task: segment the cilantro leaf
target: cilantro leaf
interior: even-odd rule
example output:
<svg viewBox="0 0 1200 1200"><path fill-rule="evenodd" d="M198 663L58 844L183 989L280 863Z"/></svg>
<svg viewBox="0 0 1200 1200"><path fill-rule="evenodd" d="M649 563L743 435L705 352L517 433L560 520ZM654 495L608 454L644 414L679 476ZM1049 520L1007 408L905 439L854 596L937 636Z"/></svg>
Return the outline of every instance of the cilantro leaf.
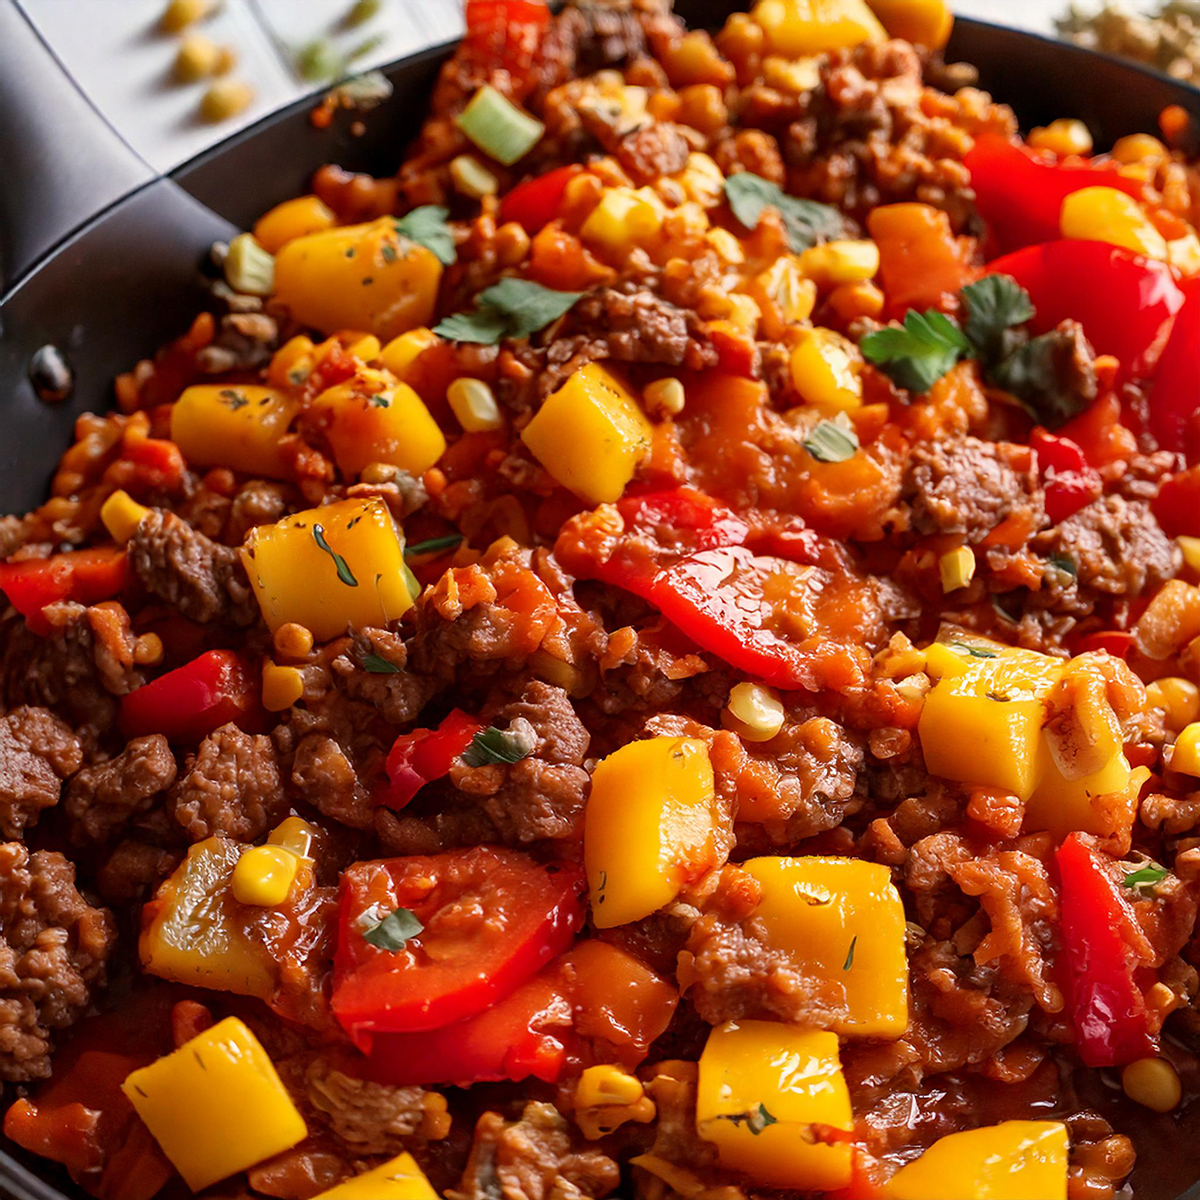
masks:
<svg viewBox="0 0 1200 1200"><path fill-rule="evenodd" d="M476 310L452 315L438 324L433 332L450 340L494 345L504 338L520 339L529 337L565 314L582 296L583 292L564 292L550 289L531 281L514 277L506 277L478 294Z"/></svg>
<svg viewBox="0 0 1200 1200"><path fill-rule="evenodd" d="M433 332L451 341L492 345L496 344L508 335L508 322L505 314L495 309L480 308L473 311L456 313L444 319L434 328Z"/></svg>
<svg viewBox="0 0 1200 1200"><path fill-rule="evenodd" d="M830 463L844 462L853 456L858 450L860 445L857 433L850 421L822 419L803 442L804 447L812 457L821 462Z"/></svg>
<svg viewBox="0 0 1200 1200"><path fill-rule="evenodd" d="M1122 882L1125 887L1133 889L1151 889L1165 878L1170 873L1167 869L1156 864L1148 864L1126 875Z"/></svg>
<svg viewBox="0 0 1200 1200"><path fill-rule="evenodd" d="M1051 429L1057 428L1088 407L1097 396L1094 375L1089 382L1074 369L1073 361L1079 353L1080 330L1065 330L1061 328L1031 339L991 370L990 379L995 386L1011 394L1035 420Z"/></svg>
<svg viewBox="0 0 1200 1200"><path fill-rule="evenodd" d="M421 933L424 928L423 923L408 909L399 907L381 917L379 905L365 911L359 922L364 940L379 949L395 952L403 949L409 939Z"/></svg>
<svg viewBox="0 0 1200 1200"><path fill-rule="evenodd" d="M875 364L899 386L916 393L925 393L970 350L971 346L961 328L947 316L934 309L922 314L909 309L902 327L891 326L868 334L862 339L861 348L865 357Z"/></svg>
<svg viewBox="0 0 1200 1200"><path fill-rule="evenodd" d="M362 667L368 672L375 674L385 674L400 673L401 668L374 652L369 652L361 656Z"/></svg>
<svg viewBox="0 0 1200 1200"><path fill-rule="evenodd" d="M756 229L765 207L774 207L780 211L792 250L798 253L820 242L844 237L845 229L843 218L837 209L821 203L789 195L774 183L750 172L739 172L727 178L724 185L726 198L736 219L749 230Z"/></svg>
<svg viewBox="0 0 1200 1200"><path fill-rule="evenodd" d="M395 222L396 232L431 251L443 265L452 265L456 260L456 249L453 233L445 222L450 213L447 208L436 205L425 205L414 209Z"/></svg>
<svg viewBox="0 0 1200 1200"><path fill-rule="evenodd" d="M422 541L405 547L403 552L405 560L457 547L465 539L461 533L455 533Z"/></svg>
<svg viewBox="0 0 1200 1200"><path fill-rule="evenodd" d="M326 540L323 526L315 523L312 529L312 533L318 547L333 559L338 579L346 586L357 587L358 582L343 556L333 550Z"/></svg>
<svg viewBox="0 0 1200 1200"><path fill-rule="evenodd" d="M533 746L519 734L509 731L503 731L494 726L490 726L475 735L461 757L468 766L476 767L494 763L510 764L520 761L532 752Z"/></svg>
<svg viewBox="0 0 1200 1200"><path fill-rule="evenodd" d="M1035 311L1030 295L1010 276L998 274L988 276L963 288L962 294L968 313L965 332L983 362L1000 362L1017 349L1020 336L1013 331L1033 318Z"/></svg>

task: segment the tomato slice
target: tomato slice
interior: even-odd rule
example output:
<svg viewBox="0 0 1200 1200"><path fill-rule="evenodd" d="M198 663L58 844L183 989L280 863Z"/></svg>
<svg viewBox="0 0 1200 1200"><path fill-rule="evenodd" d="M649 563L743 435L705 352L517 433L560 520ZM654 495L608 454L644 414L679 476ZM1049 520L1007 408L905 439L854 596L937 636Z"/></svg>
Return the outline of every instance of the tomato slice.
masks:
<svg viewBox="0 0 1200 1200"><path fill-rule="evenodd" d="M42 615L44 606L61 601L72 601L89 605L117 596L124 587L126 575L126 553L124 547L99 547L60 554L44 559L30 559L16 562L0 563L0 587L14 607L25 617L30 629L45 637L52 628Z"/></svg>
<svg viewBox="0 0 1200 1200"><path fill-rule="evenodd" d="M369 1048L373 1035L384 1032L431 1030L477 1013L507 995L568 946L584 920L584 875L579 865L563 863L540 864L523 853L486 845L449 853L356 863L342 874L338 944L335 959L333 1009L342 1026L360 1048ZM364 933L397 908L409 909L425 928L398 950L379 948L366 940Z"/></svg>
<svg viewBox="0 0 1200 1200"><path fill-rule="evenodd" d="M418 729L397 736L386 762L389 784L376 801L396 810L404 808L425 784L448 774L453 760L465 751L477 732L483 728L482 724L456 708L443 719L436 730Z"/></svg>

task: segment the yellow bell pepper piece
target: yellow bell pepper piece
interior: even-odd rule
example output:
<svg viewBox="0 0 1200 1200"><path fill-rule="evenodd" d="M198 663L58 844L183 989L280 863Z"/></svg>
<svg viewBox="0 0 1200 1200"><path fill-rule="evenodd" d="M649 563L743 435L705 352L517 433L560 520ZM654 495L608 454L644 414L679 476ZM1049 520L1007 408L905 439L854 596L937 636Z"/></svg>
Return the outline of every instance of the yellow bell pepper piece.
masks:
<svg viewBox="0 0 1200 1200"><path fill-rule="evenodd" d="M320 232L333 227L336 223L335 214L316 195L306 195L287 200L267 211L254 225L253 234L260 245L272 255L277 255L284 245L295 238Z"/></svg>
<svg viewBox="0 0 1200 1200"><path fill-rule="evenodd" d="M813 246L799 255L799 267L804 276L826 289L839 285L867 281L879 273L880 253L876 243L868 239L855 240L844 239Z"/></svg>
<svg viewBox="0 0 1200 1200"><path fill-rule="evenodd" d="M722 1165L745 1173L757 1185L806 1191L828 1191L850 1184L851 1150L849 1143L819 1143L811 1127L817 1124L848 1131L853 1127L850 1098L842 1073L836 1035L825 1032L806 1032L785 1024L752 1020L731 1022L712 1029L699 1061L696 1119L698 1135L715 1145Z"/></svg>
<svg viewBox="0 0 1200 1200"><path fill-rule="evenodd" d="M272 633L291 621L308 628L317 641L326 642L351 628L382 627L403 615L413 603L406 581L402 535L385 503L379 500L348 499L294 514L274 524L258 526L250 532L240 554L264 617Z"/></svg>
<svg viewBox="0 0 1200 1200"><path fill-rule="evenodd" d="M319 1194L314 1200L439 1200L438 1195L410 1154L405 1152L382 1165Z"/></svg>
<svg viewBox="0 0 1200 1200"><path fill-rule="evenodd" d="M882 23L889 37L902 39L935 50L941 49L948 41L953 25L953 15L946 0L867 0L870 7Z"/></svg>
<svg viewBox="0 0 1200 1200"><path fill-rule="evenodd" d="M446 441L439 427L416 392L406 384L398 382L389 372L362 367L349 379L321 393L314 402L314 412L322 422L339 469L346 477L357 477L369 463L389 463L417 477L437 462L446 448Z"/></svg>
<svg viewBox="0 0 1200 1200"><path fill-rule="evenodd" d="M1174 744L1169 765L1173 771L1191 776L1200 776L1200 722L1192 722L1179 733Z"/></svg>
<svg viewBox="0 0 1200 1200"><path fill-rule="evenodd" d="M239 903L259 907L275 908L284 903L288 898L300 867L300 859L288 849L278 845L265 845L248 848L244 851L235 866L231 881L233 895Z"/></svg>
<svg viewBox="0 0 1200 1200"><path fill-rule="evenodd" d="M887 34L883 26L864 0L760 0L750 12L751 19L763 28L768 52L795 58L856 46L864 42L886 40Z"/></svg>
<svg viewBox="0 0 1200 1200"><path fill-rule="evenodd" d="M598 204L583 223L580 233L584 240L622 259L636 246L647 247L657 238L661 231L665 213L663 202L653 190L647 187L635 190L627 187L614 187L606 190Z"/></svg>
<svg viewBox="0 0 1200 1200"><path fill-rule="evenodd" d="M189 464L202 467L222 466L254 475L286 479L291 477L290 467L279 449L279 440L286 433L298 407L296 401L276 388L244 384L194 385L186 389L171 409L171 439L176 442Z"/></svg>
<svg viewBox="0 0 1200 1200"><path fill-rule="evenodd" d="M440 338L427 327L419 327L402 334L388 342L382 349L380 356L385 368L401 381L408 382L408 373L416 359L427 350L438 344Z"/></svg>
<svg viewBox="0 0 1200 1200"><path fill-rule="evenodd" d="M1013 1121L944 1136L893 1176L885 1189L890 1200L1067 1200L1068 1137L1066 1127L1058 1121Z"/></svg>
<svg viewBox="0 0 1200 1200"><path fill-rule="evenodd" d="M143 517L150 510L137 502L125 491L119 489L111 494L102 505L100 512L101 521L114 541L121 543L129 542Z"/></svg>
<svg viewBox="0 0 1200 1200"><path fill-rule="evenodd" d="M763 895L752 916L772 948L783 951L806 977L818 979L833 1003L842 1002L848 1016L830 1025L831 1030L844 1036L899 1037L908 1025L908 965L905 947L905 913L887 866L846 858L768 856L749 860L742 867L760 883Z"/></svg>
<svg viewBox="0 0 1200 1200"><path fill-rule="evenodd" d="M290 816L283 821L268 835L268 844L280 846L303 858L311 858L311 850L317 835L316 828L299 816Z"/></svg>
<svg viewBox="0 0 1200 1200"><path fill-rule="evenodd" d="M1063 200L1060 216L1060 229L1064 238L1101 241L1126 248L1149 257L1164 260L1168 257L1167 243L1162 235L1145 214L1136 200L1121 190L1108 187L1087 187L1071 193Z"/></svg>
<svg viewBox="0 0 1200 1200"><path fill-rule="evenodd" d="M180 983L269 999L276 989L275 965L263 946L248 935L231 890L231 880L244 847L220 835L193 844L184 860L143 909L139 954L144 972Z"/></svg>
<svg viewBox="0 0 1200 1200"><path fill-rule="evenodd" d="M606 757L594 771L586 813L584 860L589 882L593 922L599 928L610 928L645 917L674 900L687 876L711 857L716 815L713 771L705 743L699 739L660 737L630 743Z"/></svg>
<svg viewBox="0 0 1200 1200"><path fill-rule="evenodd" d="M241 1020L232 1017L223 1020L154 1063L129 1074L121 1088L166 1155L194 1193L296 1145L307 1136L307 1128L263 1047Z"/></svg>
<svg viewBox="0 0 1200 1200"><path fill-rule="evenodd" d="M291 239L281 249L275 261L275 297L298 322L330 334L344 329L362 330L388 340L413 327L427 325L433 315L442 268L434 253L400 235L392 218L386 216L365 224L337 227Z"/></svg>
<svg viewBox="0 0 1200 1200"><path fill-rule="evenodd" d="M790 363L793 384L804 401L829 412L853 410L861 406L863 391L859 369L860 361L854 345L831 329L820 328L803 331L803 338L792 352Z"/></svg>
<svg viewBox="0 0 1200 1200"><path fill-rule="evenodd" d="M601 365L592 362L574 373L560 389L551 395L521 433L522 441L556 481L592 504L617 501L650 448L651 426L633 394Z"/></svg>

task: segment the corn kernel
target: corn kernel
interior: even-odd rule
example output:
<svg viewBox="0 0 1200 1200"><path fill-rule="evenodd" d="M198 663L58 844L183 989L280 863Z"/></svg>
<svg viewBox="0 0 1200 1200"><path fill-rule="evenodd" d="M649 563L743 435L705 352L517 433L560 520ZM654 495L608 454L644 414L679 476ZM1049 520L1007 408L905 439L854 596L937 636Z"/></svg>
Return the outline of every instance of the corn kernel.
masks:
<svg viewBox="0 0 1200 1200"><path fill-rule="evenodd" d="M602 1105L612 1105L635 1104L644 1094L643 1085L636 1077L618 1067L606 1064L589 1067L584 1070L576 1086L575 1101L577 1107L596 1107Z"/></svg>
<svg viewBox="0 0 1200 1200"><path fill-rule="evenodd" d="M267 659L263 666L263 677L262 700L264 707L270 712L282 712L298 702L304 691L304 683L302 675L298 668L287 666L279 666Z"/></svg>
<svg viewBox="0 0 1200 1200"><path fill-rule="evenodd" d="M1176 772L1193 776L1200 776L1200 722L1191 722L1179 733L1173 747L1169 765Z"/></svg>
<svg viewBox="0 0 1200 1200"><path fill-rule="evenodd" d="M1164 727L1173 732L1179 732L1200 717L1200 688L1184 677L1163 677L1147 685L1146 694L1148 707L1164 710Z"/></svg>
<svg viewBox="0 0 1200 1200"><path fill-rule="evenodd" d="M1177 1073L1171 1063L1159 1058L1144 1058L1127 1064L1122 1071L1122 1087L1128 1097L1137 1103L1160 1113L1170 1112L1179 1105L1182 1094L1181 1083Z"/></svg>
<svg viewBox="0 0 1200 1200"><path fill-rule="evenodd" d="M681 381L672 376L649 383L643 390L643 398L645 406L649 412L659 415L677 415L684 410L686 399L685 390Z"/></svg>
<svg viewBox="0 0 1200 1200"><path fill-rule="evenodd" d="M233 871L231 882L234 897L239 903L261 907L277 907L286 901L295 879L300 861L290 850L278 845L264 845L247 849L240 857Z"/></svg>
<svg viewBox="0 0 1200 1200"><path fill-rule="evenodd" d="M798 255L786 254L776 259L771 266L757 275L748 287L749 294L755 297L764 311L773 312L784 325L792 325L805 321L811 316L817 300L817 286L812 280L805 278L800 269ZM783 331L767 329L769 336L778 336Z"/></svg>
<svg viewBox="0 0 1200 1200"><path fill-rule="evenodd" d="M745 253L741 243L733 234L718 227L709 229L705 235L705 241L717 255L722 262L727 265L739 265L745 262Z"/></svg>
<svg viewBox="0 0 1200 1200"><path fill-rule="evenodd" d="M1181 535L1175 538L1182 552L1185 564L1190 570L1200 573L1200 537Z"/></svg>
<svg viewBox="0 0 1200 1200"><path fill-rule="evenodd" d="M178 32L208 15L213 7L213 0L170 0L160 19L161 28L166 32Z"/></svg>
<svg viewBox="0 0 1200 1200"><path fill-rule="evenodd" d="M863 317L876 318L882 313L885 300L884 294L877 285L869 281L839 285L832 290L827 298L830 306L837 315L847 322Z"/></svg>
<svg viewBox="0 0 1200 1200"><path fill-rule="evenodd" d="M778 56L768 56L762 60L762 75L767 86L786 93L799 94L814 90L820 85L820 60L815 57L804 57L792 60Z"/></svg>
<svg viewBox="0 0 1200 1200"><path fill-rule="evenodd" d="M685 167L679 178L689 199L711 208L722 201L724 194L724 175L717 163L708 155L701 152L693 151L688 155Z"/></svg>
<svg viewBox="0 0 1200 1200"><path fill-rule="evenodd" d="M496 176L471 155L459 155L452 160L449 167L451 179L457 191L468 198L479 199L496 194L499 186Z"/></svg>
<svg viewBox="0 0 1200 1200"><path fill-rule="evenodd" d="M378 338L373 335L364 335L349 346L346 353L364 363L369 363L378 358L381 350L381 344Z"/></svg>
<svg viewBox="0 0 1200 1200"><path fill-rule="evenodd" d="M162 640L158 634L151 632L139 636L134 643L133 658L136 665L143 666L153 666L161 663L164 655L164 648Z"/></svg>
<svg viewBox="0 0 1200 1200"><path fill-rule="evenodd" d="M216 73L220 53L216 44L209 38L201 34L190 34L183 39L176 56L173 69L176 79L183 83L193 82Z"/></svg>
<svg viewBox="0 0 1200 1200"><path fill-rule="evenodd" d="M1114 145L1110 153L1117 162L1124 164L1136 164L1144 161L1157 162L1167 157L1168 153L1166 146L1155 137L1142 133L1121 137Z"/></svg>
<svg viewBox="0 0 1200 1200"><path fill-rule="evenodd" d="M304 626L294 622L287 622L279 627L273 638L274 649L283 657L297 659L306 658L312 651L314 640L312 632Z"/></svg>
<svg viewBox="0 0 1200 1200"><path fill-rule="evenodd" d="M734 730L746 740L757 742L768 741L775 737L783 726L785 715L784 707L777 693L768 687L752 683L744 682L736 685L730 691L725 711L732 720Z"/></svg>
<svg viewBox="0 0 1200 1200"><path fill-rule="evenodd" d="M203 120L210 123L218 123L238 115L250 106L255 96L253 88L243 81L219 79L210 86L201 100L200 113Z"/></svg>
<svg viewBox="0 0 1200 1200"><path fill-rule="evenodd" d="M1190 232L1184 236L1167 242L1167 261L1184 276L1200 275L1200 239L1195 232Z"/></svg>
<svg viewBox="0 0 1200 1200"><path fill-rule="evenodd" d="M136 530L142 519L150 510L132 499L125 490L117 490L106 499L100 510L100 519L114 541L121 543L128 542Z"/></svg>
<svg viewBox="0 0 1200 1200"><path fill-rule="evenodd" d="M633 246L643 246L657 238L661 230L665 209L658 195L650 188L633 189L625 187L607 188L600 202L583 223L580 233L584 240L599 246L616 255L627 255Z"/></svg>
<svg viewBox="0 0 1200 1200"><path fill-rule="evenodd" d="M384 365L390 372L403 382L407 382L407 373L417 358L427 350L438 344L439 337L428 328L422 327L410 330L393 339L385 345L381 353L381 358Z"/></svg>
<svg viewBox="0 0 1200 1200"><path fill-rule="evenodd" d="M792 353L790 365L793 384L804 401L825 410L846 411L860 407L862 402L862 382L858 369L857 351L850 342L832 330L819 328L806 331L803 339Z"/></svg>
<svg viewBox="0 0 1200 1200"><path fill-rule="evenodd" d="M975 556L969 547L961 546L942 555L939 560L939 569L943 593L949 593L967 586L974 577L976 566Z"/></svg>
<svg viewBox="0 0 1200 1200"><path fill-rule="evenodd" d="M281 847L302 858L312 858L311 850L316 837L316 829L308 822L297 816L290 816L280 823L268 836L268 844Z"/></svg>
<svg viewBox="0 0 1200 1200"><path fill-rule="evenodd" d="M1088 187L1069 194L1062 203L1060 218L1061 234L1066 238L1104 241L1156 259L1166 260L1168 244L1134 198L1116 188L1102 187Z"/></svg>
<svg viewBox="0 0 1200 1200"><path fill-rule="evenodd" d="M804 276L814 281L821 288L866 281L874 277L879 270L880 256L878 246L870 239L856 240L844 239L814 246L799 255L799 269Z"/></svg>
<svg viewBox="0 0 1200 1200"><path fill-rule="evenodd" d="M1093 149L1093 138L1087 126L1081 120L1061 118L1051 122L1048 126L1035 128L1031 131L1027 141L1032 148L1051 152L1059 156L1078 155L1089 155Z"/></svg>
<svg viewBox="0 0 1200 1200"><path fill-rule="evenodd" d="M464 377L451 382L447 390L447 401L465 432L483 432L498 429L503 425L503 419L490 386L485 382L477 379Z"/></svg>

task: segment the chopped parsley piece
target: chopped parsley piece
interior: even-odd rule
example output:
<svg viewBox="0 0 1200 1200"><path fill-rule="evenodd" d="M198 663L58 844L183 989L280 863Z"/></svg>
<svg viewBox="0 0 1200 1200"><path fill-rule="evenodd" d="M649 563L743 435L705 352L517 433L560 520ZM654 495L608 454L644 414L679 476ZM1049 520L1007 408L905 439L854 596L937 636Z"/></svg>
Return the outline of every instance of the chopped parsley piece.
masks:
<svg viewBox="0 0 1200 1200"><path fill-rule="evenodd" d="M362 656L361 662L363 667L367 672L377 674L385 674L400 673L400 668L380 655L374 652L368 652Z"/></svg>
<svg viewBox="0 0 1200 1200"><path fill-rule="evenodd" d="M778 1119L767 1110L764 1104L760 1103L757 1107L747 1112L731 1114L722 1114L716 1119L727 1120L737 1126L744 1124L752 1135L757 1136L767 1127L776 1123Z"/></svg>
<svg viewBox="0 0 1200 1200"><path fill-rule="evenodd" d="M249 404L249 399L239 392L234 389L227 388L222 390L217 394L232 410L236 411Z"/></svg>
<svg viewBox="0 0 1200 1200"><path fill-rule="evenodd" d="M969 315L965 325L965 334L985 364L1003 361L1017 349L1021 336L1013 331L1033 318L1035 310L1029 294L1010 276L995 273L962 288L962 295Z"/></svg>
<svg viewBox="0 0 1200 1200"><path fill-rule="evenodd" d="M1068 362L1077 353L1076 338L1080 334L1057 329L1028 341L990 371L990 379L996 386L1011 394L1035 420L1051 429L1057 428L1088 407L1095 398L1094 389L1090 396L1085 388L1072 385L1072 370L1059 371L1060 359Z"/></svg>
<svg viewBox="0 0 1200 1200"><path fill-rule="evenodd" d="M843 965L843 970L846 971L850 970L853 964L857 940L857 934L852 938L846 958Z"/></svg>
<svg viewBox="0 0 1200 1200"><path fill-rule="evenodd" d="M347 586L358 587L358 582L344 558L330 547L325 537L324 529L321 524L314 524L312 531L314 539L319 548L329 555L333 559L338 579Z"/></svg>
<svg viewBox="0 0 1200 1200"><path fill-rule="evenodd" d="M969 656L982 659L993 659L998 657L998 653L988 648L974 645L960 641L953 641L947 644L953 649L965 651Z"/></svg>
<svg viewBox="0 0 1200 1200"><path fill-rule="evenodd" d="M456 260L456 248L453 234L446 222L449 212L447 208L436 205L425 205L414 209L396 221L395 226L398 233L432 252L443 265L452 265Z"/></svg>
<svg viewBox="0 0 1200 1200"><path fill-rule="evenodd" d="M1069 575L1073 578L1077 577L1078 569L1074 559L1069 555L1060 552L1051 555L1048 561L1053 566L1059 570Z"/></svg>
<svg viewBox="0 0 1200 1200"><path fill-rule="evenodd" d="M395 952L403 949L408 940L420 934L424 928L422 922L408 909L398 907L380 918L378 905L366 911L360 919L364 940L379 949Z"/></svg>
<svg viewBox="0 0 1200 1200"><path fill-rule="evenodd" d="M1128 888L1142 890L1151 890L1170 873L1167 869L1156 864L1149 864L1126 875L1122 881L1124 886Z"/></svg>
<svg viewBox="0 0 1200 1200"><path fill-rule="evenodd" d="M803 442L804 447L813 458L826 463L839 463L850 459L858 450L860 445L857 433L849 419L840 414L838 419L822 419Z"/></svg>
<svg viewBox="0 0 1200 1200"><path fill-rule="evenodd" d="M971 345L962 329L946 315L933 309L923 314L909 309L902 327L892 326L869 333L862 339L861 348L865 357L880 368L897 385L915 393L925 393L971 350Z"/></svg>
<svg viewBox="0 0 1200 1200"><path fill-rule="evenodd" d="M583 292L565 292L553 290L528 280L508 276L479 294L476 310L454 314L440 322L432 332L453 341L492 345L506 338L519 339L529 337L566 313L582 297Z"/></svg>
<svg viewBox="0 0 1200 1200"><path fill-rule="evenodd" d="M415 558L449 549L455 548L463 542L464 538L462 534L456 533L425 540L405 547L404 552L405 559Z"/></svg>
<svg viewBox="0 0 1200 1200"><path fill-rule="evenodd" d="M492 725L476 734L462 755L462 759L468 766L475 767L496 763L510 764L520 761L531 753L533 747L526 739L515 733L503 731Z"/></svg>
<svg viewBox="0 0 1200 1200"><path fill-rule="evenodd" d="M792 250L798 253L821 242L836 239L845 235L843 218L837 209L821 203L789 195L774 183L750 172L740 172L727 178L724 185L726 198L736 219L749 230L756 229L764 208L773 207L780 211Z"/></svg>

